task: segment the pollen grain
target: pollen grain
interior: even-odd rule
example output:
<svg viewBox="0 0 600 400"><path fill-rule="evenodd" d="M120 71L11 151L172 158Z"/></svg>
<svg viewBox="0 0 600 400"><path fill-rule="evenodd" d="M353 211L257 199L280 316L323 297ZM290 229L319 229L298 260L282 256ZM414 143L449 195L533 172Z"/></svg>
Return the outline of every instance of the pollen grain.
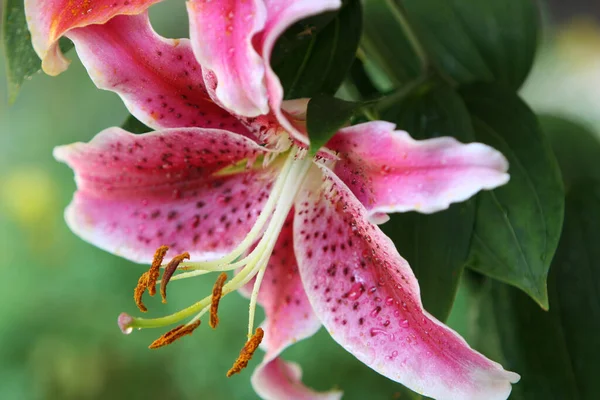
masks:
<svg viewBox="0 0 600 400"><path fill-rule="evenodd" d="M160 272L160 267L164 258L168 250L168 246L161 246L155 252L150 269L141 275L134 290L134 300L139 309L143 312L147 312L147 309L142 301L142 296L147 288L149 293L153 297L156 293L156 288L155 288Z"/></svg>
<svg viewBox="0 0 600 400"><path fill-rule="evenodd" d="M195 322L190 324L177 326L177 327L167 332L160 337L149 345L149 349L154 349L166 346L172 343L183 336L192 334L195 329L200 325L201 321L199 320Z"/></svg>
<svg viewBox="0 0 600 400"><path fill-rule="evenodd" d="M170 280L177 268L181 262L186 259L190 259L190 254L187 252L181 254L174 257L168 264L165 268L161 282L160 291L163 303L167 303L166 294L167 285Z"/></svg>
<svg viewBox="0 0 600 400"><path fill-rule="evenodd" d="M227 377L231 377L231 376L240 372L245 368L246 368L254 353L260 344L264 336L264 332L262 328L258 327L255 333L247 342L240 352L239 356L232 367L227 373Z"/></svg>
<svg viewBox="0 0 600 400"><path fill-rule="evenodd" d="M214 329L218 326L219 318L217 313L220 300L222 296L222 290L224 285L227 278L227 273L221 273L217 279L213 287L210 312L209 326Z"/></svg>

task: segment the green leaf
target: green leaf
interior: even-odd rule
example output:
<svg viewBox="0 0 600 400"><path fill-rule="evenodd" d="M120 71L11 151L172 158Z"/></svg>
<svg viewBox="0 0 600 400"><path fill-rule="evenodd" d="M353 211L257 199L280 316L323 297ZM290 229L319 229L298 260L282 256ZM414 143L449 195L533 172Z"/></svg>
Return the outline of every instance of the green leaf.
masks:
<svg viewBox="0 0 600 400"><path fill-rule="evenodd" d="M405 32L398 17L399 10L395 8L393 2L381 0L363 0L364 12L364 30L360 48L365 52L365 63L375 63L396 87L408 82L417 77L421 70L417 56L406 37Z"/></svg>
<svg viewBox="0 0 600 400"><path fill-rule="evenodd" d="M600 181L600 142L596 134L592 133L584 127L573 122L554 116L541 116L540 120L543 130L549 138L560 166L566 189L579 182L590 178Z"/></svg>
<svg viewBox="0 0 600 400"><path fill-rule="evenodd" d="M332 17L330 13L303 21L290 28L278 42L272 58L272 67L280 79L283 86L286 100L313 96L322 93L333 95L341 85L355 56L361 33L362 16L360 0L348 0L342 7L340 11L319 30L319 26Z"/></svg>
<svg viewBox="0 0 600 400"><path fill-rule="evenodd" d="M475 217L475 203L473 200L453 205L447 210L428 215L413 212L392 215L390 221L381 226L385 233L393 240L402 256L409 262L419 281L424 307L437 318L443 321L448 317L454 301L459 281L468 256ZM404 129L417 139L425 139L442 136L452 136L463 142L473 142L474 134L469 114L461 98L450 88L443 86L434 89L425 94L412 97L388 111L384 118L398 124L399 128Z"/></svg>
<svg viewBox="0 0 600 400"><path fill-rule="evenodd" d="M544 308L548 308L546 281L548 270L560 237L564 208L564 190L557 162L548 142L541 130L534 114L513 92L497 87L481 85L463 90L467 106L472 114L477 140L487 144L502 152L509 161L510 182L495 190L481 193L478 197L478 208L469 264L471 269L521 288Z"/></svg>
<svg viewBox="0 0 600 400"><path fill-rule="evenodd" d="M402 0L401 2L412 25L431 60L443 73L458 83L469 83L481 81L501 83L515 89L521 86L532 66L538 39L539 23L539 12L537 2L530 0L511 0L493 1L471 0ZM398 5L401 0L394 0Z"/></svg>
<svg viewBox="0 0 600 400"><path fill-rule="evenodd" d="M309 155L314 156L320 148L324 146L337 131L349 123L349 122L365 104L360 102L351 102L342 100L326 95L316 95L309 101L307 109L307 128L310 144Z"/></svg>
<svg viewBox="0 0 600 400"><path fill-rule="evenodd" d="M475 303L492 304L491 311L480 313L478 336L482 342L497 341L504 357L504 366L521 374L522 379L514 388L512 399L531 400L562 399L583 400L600 398L600 334L600 246L600 187L598 183L587 182L573 188L567 197L563 235L551 268L548 283L550 312L541 311L523 292L497 282L492 284L484 293L484 299ZM495 325L497 332L492 329Z"/></svg>
<svg viewBox="0 0 600 400"><path fill-rule="evenodd" d="M363 61L356 57L350 68L350 74L348 79L351 83L356 89L361 98L371 98L375 96L379 95L379 92L372 82L365 69Z"/></svg>
<svg viewBox="0 0 600 400"><path fill-rule="evenodd" d="M4 7L2 14L2 40L4 47L8 86L9 105L14 103L22 84L26 79L30 79L32 75L39 71L41 67L41 61L33 49L31 42L31 37L27 26L24 8L24 2L21 0L5 0ZM65 40L60 43L61 50L65 52L73 47L72 42Z"/></svg>
<svg viewBox="0 0 600 400"><path fill-rule="evenodd" d="M129 132L137 134L146 133L153 130L147 126L133 116L134 115L129 115L126 119L121 126L121 128Z"/></svg>

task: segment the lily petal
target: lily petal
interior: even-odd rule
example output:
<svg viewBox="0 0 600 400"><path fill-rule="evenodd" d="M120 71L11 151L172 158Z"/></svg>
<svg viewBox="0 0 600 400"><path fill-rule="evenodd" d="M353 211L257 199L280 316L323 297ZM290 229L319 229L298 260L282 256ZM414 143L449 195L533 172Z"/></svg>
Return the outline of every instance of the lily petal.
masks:
<svg viewBox="0 0 600 400"><path fill-rule="evenodd" d="M307 388L301 383L302 373L300 366L296 363L286 362L279 358L277 358L265 365L260 365L261 371L254 374L252 380L253 385L258 395L265 400L286 400L290 399L299 400L338 400L342 398L342 393L338 391L333 391L321 393L315 392Z"/></svg>
<svg viewBox="0 0 600 400"><path fill-rule="evenodd" d="M321 324L312 309L301 282L293 247L293 212L288 218L279 236L260 287L258 302L265 309L266 318L262 326L265 333L263 341L261 345L266 351L263 361L255 370L252 377L252 384L258 395L265 399L322 399L337 398L341 395L337 393L335 398L331 393L317 393L302 384L300 367L292 363L287 363L279 358L280 353L290 345L313 335L317 332ZM247 287L251 287L252 281Z"/></svg>
<svg viewBox="0 0 600 400"><path fill-rule="evenodd" d="M194 259L209 259L227 253L244 238L251 228L268 196L276 171L272 169L233 169L227 174L222 169L246 159L253 159L265 151L249 139L224 131L193 128L171 129L140 135L133 135L119 128L110 128L98 134L90 143L77 143L56 148L53 155L74 169L78 190L65 213L68 225L79 236L101 248L134 261L147 263L152 260L153 253L160 245L169 245L176 254L187 250Z"/></svg>
<svg viewBox="0 0 600 400"><path fill-rule="evenodd" d="M215 94L221 104L235 114L252 118L270 111L275 114L280 124L298 141L308 145L308 139L301 126L297 124L282 111L283 91L280 81L270 66L271 53L277 39L288 27L301 19L341 7L341 0L298 0L294 1L282 0L230 0L218 2L208 2L201 0L190 0L187 4L190 21L190 35L194 52L200 64L214 73L217 83Z"/></svg>
<svg viewBox="0 0 600 400"><path fill-rule="evenodd" d="M70 62L62 53L58 45L58 40L72 29L95 24L103 24L118 15L132 15L141 13L153 4L161 0L128 0L124 1L106 0L25 0L25 11L34 49L42 61L42 70L49 75L57 75L66 70Z"/></svg>
<svg viewBox="0 0 600 400"><path fill-rule="evenodd" d="M263 0L230 0L207 2L200 0L187 1L187 7L190 19L190 36L195 54L199 63L216 75L217 83L216 96L225 107L240 115L254 117L269 112L266 90L263 83L264 75L264 62L254 49L252 41L255 35L263 29L267 18L267 12Z"/></svg>
<svg viewBox="0 0 600 400"><path fill-rule="evenodd" d="M248 135L246 128L233 116L212 102L204 85L202 69L193 55L189 40L185 39L166 39L160 36L152 29L147 13L135 16L118 16L103 25L97 25L71 31L67 36L74 42L79 56L93 81L99 88L116 92L120 96L131 113L142 122L154 129L185 127L217 128Z"/></svg>
<svg viewBox="0 0 600 400"><path fill-rule="evenodd" d="M314 182L306 186L297 202L294 224L294 242L302 280L314 310L334 339L365 364L385 376L429 397L448 400L498 400L507 398L511 390L511 384L519 380L519 375L506 371L499 365L475 351L457 334L423 310L417 282L408 264L398 253L390 239L375 225L368 222L366 210L340 179L323 167L324 182Z"/></svg>
<svg viewBox="0 0 600 400"><path fill-rule="evenodd" d="M450 137L444 137L418 141L411 138L407 132L395 131L392 123L376 121L362 124L343 129L332 138L326 147L337 152L340 159L333 168L336 173L368 210L371 221L375 222L386 213L395 212L418 211L424 213L431 213L446 209L452 203L464 201L483 189L492 189L509 182L508 163L501 153L486 145L478 143L463 144Z"/></svg>

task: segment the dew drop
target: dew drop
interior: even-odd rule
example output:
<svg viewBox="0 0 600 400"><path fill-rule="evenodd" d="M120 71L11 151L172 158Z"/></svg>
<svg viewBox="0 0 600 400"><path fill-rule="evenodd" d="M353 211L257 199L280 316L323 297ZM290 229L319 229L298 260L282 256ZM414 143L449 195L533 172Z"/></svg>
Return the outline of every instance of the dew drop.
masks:
<svg viewBox="0 0 600 400"><path fill-rule="evenodd" d="M408 320L406 319L405 319L401 321L400 324L403 328L408 328L409 326L410 325Z"/></svg>
<svg viewBox="0 0 600 400"><path fill-rule="evenodd" d="M390 296L391 297L387 297L385 303L389 306L393 305L394 303L394 299Z"/></svg>

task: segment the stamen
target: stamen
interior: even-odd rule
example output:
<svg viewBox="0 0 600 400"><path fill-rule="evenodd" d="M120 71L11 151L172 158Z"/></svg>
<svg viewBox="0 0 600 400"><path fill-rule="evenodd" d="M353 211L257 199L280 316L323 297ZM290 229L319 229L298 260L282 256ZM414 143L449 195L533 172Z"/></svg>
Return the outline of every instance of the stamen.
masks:
<svg viewBox="0 0 600 400"><path fill-rule="evenodd" d="M227 282L227 275L223 272L217 280L210 295L184 309L165 317L150 319L128 317L119 319L121 328L126 334L133 329L163 327L193 317L186 325L181 325L168 332L152 344L151 348L162 347L182 336L191 333L200 322L201 316L210 311L209 325L215 329L219 323L218 309L221 298L245 285L252 279L256 278L249 306L249 338L232 368L228 371L227 376L232 376L246 367L264 336L264 331L260 327L252 334L259 290L266 269L278 237L293 206L298 192L312 164L312 160L304 158L299 150L295 149L289 154L267 201L249 233L231 253L217 260L198 262L182 262L190 256L186 253L177 256L167 265L161 281L161 294L166 301L166 287L170 280L175 280L217 271L221 272L243 268ZM175 270L184 270L189 271L175 275Z"/></svg>
<svg viewBox="0 0 600 400"><path fill-rule="evenodd" d="M264 336L264 332L262 328L256 328L256 333L250 338L240 352L239 356L232 367L227 373L227 377L231 377L231 376L240 372L245 368L246 368L254 353L259 346Z"/></svg>
<svg viewBox="0 0 600 400"><path fill-rule="evenodd" d="M170 261L166 267L161 281L160 290L161 295L163 304L167 302L166 297L166 289L169 282L173 274L181 262L185 259L189 259L190 257L189 253L186 252L176 256Z"/></svg>
<svg viewBox="0 0 600 400"><path fill-rule="evenodd" d="M217 314L219 302L222 296L222 292L223 286L227 278L227 273L221 273L217 279L213 287L211 304L210 313L209 326L214 329L216 328L219 322L219 319Z"/></svg>
<svg viewBox="0 0 600 400"><path fill-rule="evenodd" d="M149 293L153 297L156 293L156 285L160 272L160 267L165 255L169 249L168 246L161 246L155 252L151 266L149 270L141 275L134 290L134 300L139 309L143 312L147 312L147 309L142 301L142 296L147 288Z"/></svg>
<svg viewBox="0 0 600 400"><path fill-rule="evenodd" d="M166 346L172 343L176 340L186 335L192 334L195 329L200 325L201 321L199 320L189 324L179 326L167 332L160 337L148 346L150 349L154 349Z"/></svg>

